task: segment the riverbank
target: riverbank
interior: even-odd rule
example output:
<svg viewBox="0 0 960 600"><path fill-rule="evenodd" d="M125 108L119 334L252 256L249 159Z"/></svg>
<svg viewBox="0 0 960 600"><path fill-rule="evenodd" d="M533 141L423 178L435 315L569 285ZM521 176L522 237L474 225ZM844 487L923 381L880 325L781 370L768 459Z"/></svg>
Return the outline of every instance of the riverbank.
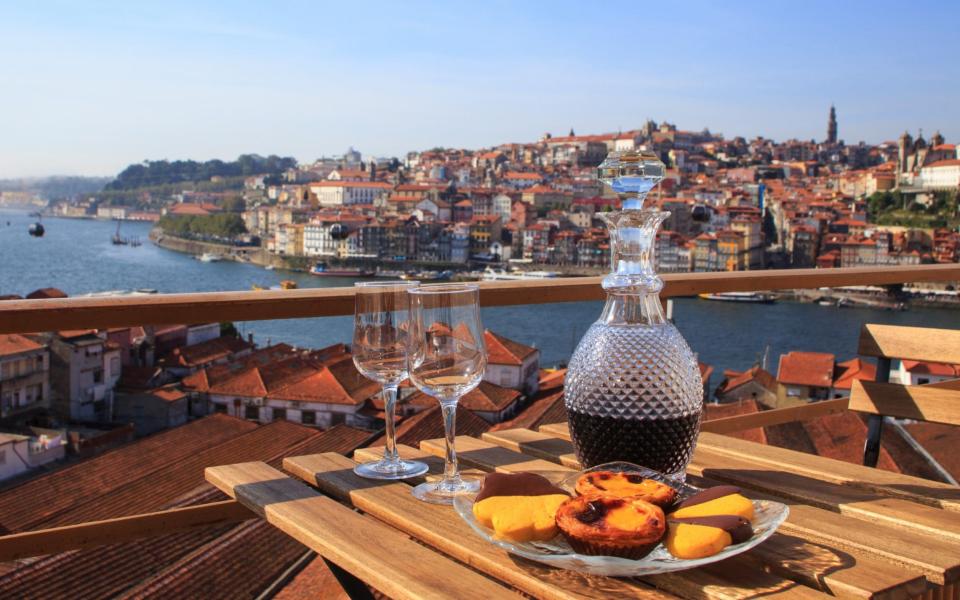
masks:
<svg viewBox="0 0 960 600"><path fill-rule="evenodd" d="M198 256L205 254L213 254L219 256L224 260L239 262L265 267L270 266L274 268L295 271L302 271L306 270L305 260L301 259L295 262L285 257L271 253L261 247L236 246L186 239L165 234L160 228L152 228L149 234L149 239L158 246L167 250Z"/></svg>

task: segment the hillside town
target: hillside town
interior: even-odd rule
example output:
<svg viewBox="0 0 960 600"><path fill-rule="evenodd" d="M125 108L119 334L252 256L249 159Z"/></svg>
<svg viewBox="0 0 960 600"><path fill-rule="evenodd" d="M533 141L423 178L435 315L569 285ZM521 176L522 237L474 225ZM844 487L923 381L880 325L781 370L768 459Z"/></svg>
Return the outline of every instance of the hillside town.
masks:
<svg viewBox="0 0 960 600"><path fill-rule="evenodd" d="M836 111L831 107L823 141L727 138L711 131L686 131L666 122L647 121L640 129L595 135L543 135L537 142L507 144L476 150L441 148L409 153L402 159L364 157L356 150L285 170L280 182L266 176L247 177L243 183L243 221L248 233L233 242L258 245L273 255L316 261L443 265L454 269L494 263L551 265L568 273L601 269L609 262L609 239L595 213L616 208L620 199L597 183L595 168L610 151L653 151L668 166L665 178L649 202L671 213L658 235L657 258L660 272L740 271L777 267L838 267L957 262L960 258L956 193L960 185L960 152L937 132L930 139L905 133L892 142L848 145L840 139ZM228 192L183 191L166 198L162 212L173 217L205 217L222 213ZM54 207L60 215L155 221L160 214L99 201L95 197Z"/></svg>

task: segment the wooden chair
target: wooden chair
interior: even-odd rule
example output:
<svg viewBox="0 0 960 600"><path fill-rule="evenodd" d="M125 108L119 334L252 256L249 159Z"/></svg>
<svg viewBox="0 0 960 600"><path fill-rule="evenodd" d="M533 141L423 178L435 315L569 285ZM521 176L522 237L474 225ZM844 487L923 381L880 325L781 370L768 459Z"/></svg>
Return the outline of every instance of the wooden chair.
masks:
<svg viewBox="0 0 960 600"><path fill-rule="evenodd" d="M853 381L848 409L869 414L868 432L864 452L863 464L874 468L877 464L884 416L903 418L960 426L960 379L920 385L902 385L889 383L891 359L912 360L953 364L960 364L960 330L953 330L869 324L863 326L859 340L859 355L877 358L877 382Z"/></svg>

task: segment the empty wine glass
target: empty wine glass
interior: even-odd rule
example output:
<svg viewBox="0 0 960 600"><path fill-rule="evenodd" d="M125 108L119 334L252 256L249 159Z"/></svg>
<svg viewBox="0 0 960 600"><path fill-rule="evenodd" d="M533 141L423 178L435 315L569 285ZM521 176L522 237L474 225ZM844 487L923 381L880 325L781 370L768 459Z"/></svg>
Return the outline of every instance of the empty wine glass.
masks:
<svg viewBox="0 0 960 600"><path fill-rule="evenodd" d="M413 489L413 495L421 500L441 504L450 504L458 493L479 491L479 479L463 479L459 473L455 445L455 419L457 404L461 397L477 387L482 380L487 360L479 309L479 286L472 284L438 284L418 287L410 290L411 302L411 349L409 369L410 379L419 390L435 398L440 402L444 423L446 447L446 460L443 478L439 481L423 483Z"/></svg>
<svg viewBox="0 0 960 600"><path fill-rule="evenodd" d="M355 320L352 352L354 363L362 375L381 384L386 432L386 444L383 458L378 461L358 464L353 471L360 476L373 479L401 479L424 474L429 469L425 463L400 459L396 449L396 439L394 423L398 386L407 376L408 355L410 348L410 296L407 291L417 286L418 282L386 281L355 283Z"/></svg>

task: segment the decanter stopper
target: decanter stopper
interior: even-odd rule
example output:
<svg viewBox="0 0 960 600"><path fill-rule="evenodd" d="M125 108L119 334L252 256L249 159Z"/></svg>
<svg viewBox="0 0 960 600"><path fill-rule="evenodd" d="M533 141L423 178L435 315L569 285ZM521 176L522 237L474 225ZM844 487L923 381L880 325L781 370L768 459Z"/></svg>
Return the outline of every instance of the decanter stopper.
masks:
<svg viewBox="0 0 960 600"><path fill-rule="evenodd" d="M622 203L621 210L641 210L647 194L663 179L665 172L665 166L653 152L647 151L627 151L623 152L611 152L598 167L598 179L619 195Z"/></svg>

